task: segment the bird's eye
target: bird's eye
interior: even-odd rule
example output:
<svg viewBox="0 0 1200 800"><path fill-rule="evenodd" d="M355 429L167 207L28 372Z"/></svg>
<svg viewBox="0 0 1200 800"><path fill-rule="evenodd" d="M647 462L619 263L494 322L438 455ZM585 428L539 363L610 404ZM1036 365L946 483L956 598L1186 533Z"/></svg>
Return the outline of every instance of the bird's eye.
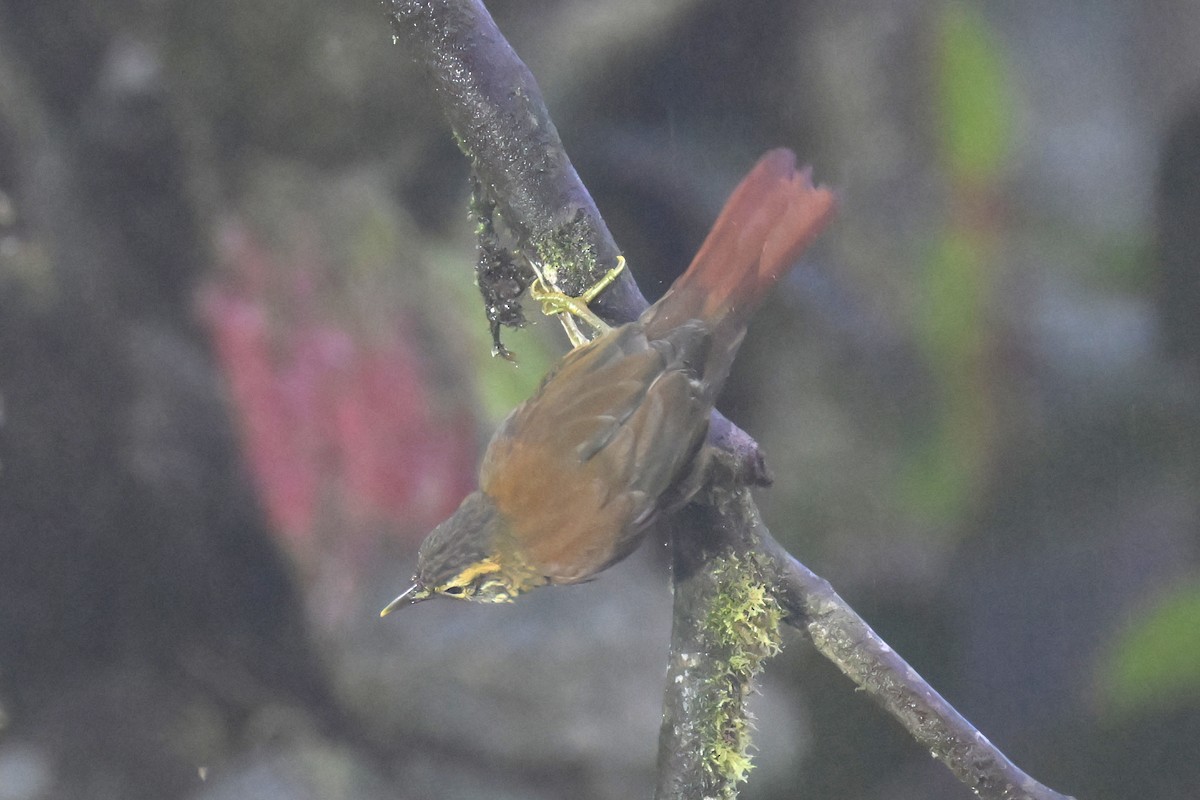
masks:
<svg viewBox="0 0 1200 800"><path fill-rule="evenodd" d="M465 587L458 585L447 586L442 593L452 596L462 596L465 592Z"/></svg>

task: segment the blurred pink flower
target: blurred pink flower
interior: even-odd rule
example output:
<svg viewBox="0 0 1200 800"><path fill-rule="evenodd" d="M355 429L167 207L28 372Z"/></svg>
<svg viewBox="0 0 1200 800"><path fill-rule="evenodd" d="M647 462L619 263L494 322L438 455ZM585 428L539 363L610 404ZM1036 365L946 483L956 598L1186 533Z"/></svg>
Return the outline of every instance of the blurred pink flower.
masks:
<svg viewBox="0 0 1200 800"><path fill-rule="evenodd" d="M201 292L201 313L229 389L231 406L241 434L245 456L272 527L302 565L314 568L316 559L332 551L356 562L372 549L381 528L414 542L451 511L474 484L475 426L465 407L438 408L432 399L423 363L403 318L388 320L378 327L393 333L364 342L334 320L322 316L321 291L312 266L280 262L243 229L232 227L221 244L229 268L222 279Z"/></svg>

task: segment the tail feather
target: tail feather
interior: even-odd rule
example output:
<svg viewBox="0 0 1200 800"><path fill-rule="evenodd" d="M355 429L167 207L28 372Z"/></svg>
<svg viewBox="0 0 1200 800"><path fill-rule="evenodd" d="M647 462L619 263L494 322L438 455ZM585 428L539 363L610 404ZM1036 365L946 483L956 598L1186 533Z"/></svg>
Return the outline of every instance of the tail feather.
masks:
<svg viewBox="0 0 1200 800"><path fill-rule="evenodd" d="M691 318L703 319L715 329L724 329L731 336L740 338L740 331L773 287L832 218L836 203L832 190L812 186L810 169L796 170L794 154L785 148L768 152L732 193L688 269L646 316L647 334L664 333Z"/></svg>

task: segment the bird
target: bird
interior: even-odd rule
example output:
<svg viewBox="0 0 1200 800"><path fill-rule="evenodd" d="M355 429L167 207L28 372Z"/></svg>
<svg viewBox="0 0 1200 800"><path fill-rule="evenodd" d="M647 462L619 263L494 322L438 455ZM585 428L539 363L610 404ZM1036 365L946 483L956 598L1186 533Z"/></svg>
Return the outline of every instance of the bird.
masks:
<svg viewBox="0 0 1200 800"><path fill-rule="evenodd" d="M703 486L710 452L706 442L710 413L756 308L832 218L837 198L829 188L813 186L810 169L796 170L794 153L782 148L766 153L733 191L687 270L634 321L609 329L585 305L603 286L587 291L585 301L556 294L540 277L533 285L547 312L582 317L599 334L568 351L545 377L534 394L508 414L488 444L479 470L479 487L421 543L413 584L379 612L382 617L402 606L441 596L491 603L508 602L537 586L583 582L632 553L658 518L684 506Z"/></svg>

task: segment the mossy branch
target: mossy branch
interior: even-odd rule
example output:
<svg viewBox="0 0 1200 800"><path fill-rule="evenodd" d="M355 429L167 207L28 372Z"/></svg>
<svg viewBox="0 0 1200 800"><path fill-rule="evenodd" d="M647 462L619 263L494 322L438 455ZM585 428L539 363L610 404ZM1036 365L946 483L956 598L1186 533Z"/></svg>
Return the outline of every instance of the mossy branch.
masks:
<svg viewBox="0 0 1200 800"><path fill-rule="evenodd" d="M459 0L388 0L387 6L397 40L423 66L460 147L523 254L555 269L562 291L577 296L616 264L617 246L565 152L533 76L496 27L482 3ZM599 314L616 325L635 319L648 304L630 277L626 276L596 304Z"/></svg>
<svg viewBox="0 0 1200 800"><path fill-rule="evenodd" d="M892 715L983 800L1067 800L1023 773L935 692L856 615L827 584L788 554L764 528L747 484L768 482L757 443L722 417L715 414L709 440L722 450L703 501L690 505L671 520L675 575L675 617L659 757L658 799L732 797L747 771L748 720L743 703L762 661L777 648L780 620L807 634L817 648ZM553 265L563 290L578 294L616 262L617 247L567 157L534 80L478 0L385 0L397 39L424 66L458 144L470 160L481 187L526 256ZM593 308L614 325L632 320L647 306L628 269L613 289L604 293Z"/></svg>
<svg viewBox="0 0 1200 800"><path fill-rule="evenodd" d="M674 541L673 560L675 587L672 641L659 751L659 779L655 798L732 797L751 769L750 745L752 721L744 704L765 661L782 647L781 623L785 614L765 579L769 573L749 545L751 541L735 532L740 529L738 516L719 504L695 503L683 510L670 521Z"/></svg>

